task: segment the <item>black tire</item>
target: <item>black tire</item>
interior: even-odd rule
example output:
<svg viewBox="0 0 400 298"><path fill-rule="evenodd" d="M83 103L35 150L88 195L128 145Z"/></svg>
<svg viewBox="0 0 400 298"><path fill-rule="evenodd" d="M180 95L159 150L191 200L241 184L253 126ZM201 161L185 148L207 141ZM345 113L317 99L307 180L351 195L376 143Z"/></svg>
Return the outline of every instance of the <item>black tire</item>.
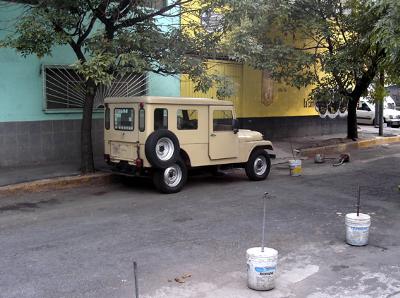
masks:
<svg viewBox="0 0 400 298"><path fill-rule="evenodd" d="M187 179L187 167L183 160L179 157L175 163L165 169L156 169L153 174L153 182L156 188L162 193L168 194L180 192L186 183ZM171 176L171 183L167 183L167 178L165 178L167 175L176 175L177 179L179 174L178 175L179 170L180 169L180 181L173 181L173 177Z"/></svg>
<svg viewBox="0 0 400 298"><path fill-rule="evenodd" d="M255 149L251 154L245 166L246 175L247 175L250 180L256 181L265 180L269 174L270 172L271 167L271 163L269 155L265 150L261 149ZM263 170L264 165L265 169Z"/></svg>
<svg viewBox="0 0 400 298"><path fill-rule="evenodd" d="M152 166L156 168L166 168L170 166L176 162L179 156L180 148L178 139L174 133L168 130L164 129L159 129L150 134L146 141L145 146L145 154L147 159ZM165 146L170 146L172 152L167 152L163 158L161 155L164 154Z"/></svg>

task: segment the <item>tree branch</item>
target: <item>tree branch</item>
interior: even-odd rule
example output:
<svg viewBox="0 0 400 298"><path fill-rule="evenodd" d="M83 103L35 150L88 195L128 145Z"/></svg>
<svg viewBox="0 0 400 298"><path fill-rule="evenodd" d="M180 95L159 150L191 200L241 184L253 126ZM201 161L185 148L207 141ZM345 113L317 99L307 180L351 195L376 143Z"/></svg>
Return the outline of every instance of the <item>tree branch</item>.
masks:
<svg viewBox="0 0 400 298"><path fill-rule="evenodd" d="M194 1L194 0L179 0L158 10L152 13L147 14L133 18L129 19L123 21L117 25L115 27L116 30L123 28L134 26L136 24L153 18L157 16L166 16L165 13L177 7Z"/></svg>
<svg viewBox="0 0 400 298"><path fill-rule="evenodd" d="M81 35L80 36L77 42L77 43L79 46L84 42L91 32L97 19L95 16L93 16L90 22L88 27L85 32Z"/></svg>
<svg viewBox="0 0 400 298"><path fill-rule="evenodd" d="M69 37L68 43L71 47L75 53L78 59L82 62L86 62L86 59L82 51L82 50L81 46L76 43L73 39L72 36L70 39ZM68 35L61 25L53 21L52 24L55 32L63 33L64 34Z"/></svg>

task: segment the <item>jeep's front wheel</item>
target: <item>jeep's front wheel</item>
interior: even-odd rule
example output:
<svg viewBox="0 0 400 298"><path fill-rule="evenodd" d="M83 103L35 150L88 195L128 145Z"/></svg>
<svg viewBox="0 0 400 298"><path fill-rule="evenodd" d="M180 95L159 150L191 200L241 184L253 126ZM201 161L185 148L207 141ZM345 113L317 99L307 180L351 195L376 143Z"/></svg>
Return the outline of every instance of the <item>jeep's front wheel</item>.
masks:
<svg viewBox="0 0 400 298"><path fill-rule="evenodd" d="M269 174L271 166L271 162L269 156L269 155L265 150L261 149L256 149L256 150L252 152L245 166L245 170L247 175L250 180L256 181L265 180Z"/></svg>
<svg viewBox="0 0 400 298"><path fill-rule="evenodd" d="M187 179L187 166L181 158L178 158L175 163L168 167L164 169L156 169L153 175L153 182L155 186L160 192L168 194L180 192L186 183Z"/></svg>

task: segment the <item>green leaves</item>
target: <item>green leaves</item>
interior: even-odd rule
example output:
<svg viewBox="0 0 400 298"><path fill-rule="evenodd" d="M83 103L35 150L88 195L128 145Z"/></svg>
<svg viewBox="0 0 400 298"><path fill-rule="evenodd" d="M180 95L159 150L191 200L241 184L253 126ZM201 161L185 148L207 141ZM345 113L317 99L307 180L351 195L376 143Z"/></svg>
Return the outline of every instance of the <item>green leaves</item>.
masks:
<svg viewBox="0 0 400 298"><path fill-rule="evenodd" d="M229 52L231 57L259 69L267 70L274 79L295 87L314 86L310 97L316 101L336 100L334 98L347 97L358 98L370 85L379 69L392 69L392 73L400 72L400 62L400 4L395 0L352 0L346 1L338 0L322 1L316 0L276 1L256 0L258 1L243 0L230 2L231 11L226 15L226 26L229 30L226 48Z"/></svg>
<svg viewBox="0 0 400 298"><path fill-rule="evenodd" d="M371 33L371 39L385 49L385 55L381 61L382 69L384 69L390 82L395 83L399 83L400 73L400 2L393 0L379 0L375 1L371 1L371 8L370 10L380 14L380 20L375 24L374 29Z"/></svg>
<svg viewBox="0 0 400 298"><path fill-rule="evenodd" d="M19 18L16 25L16 34L10 36L2 42L2 46L13 47L24 56L33 54L39 57L51 55L54 45L69 45L76 55L77 59L73 66L87 79L94 81L97 85L104 84L109 85L115 76L125 73L134 73L153 72L165 75L173 75L183 73L188 74L192 80L197 81L200 89L205 90L214 85L220 86L220 93L221 97L229 93L227 85L222 78L207 75L206 60L221 55L220 43L223 32L207 32L202 26L198 17L202 10L223 10L226 0L216 1L202 1L199 7L189 6L180 7L181 1L176 0L170 1L166 7L147 7L148 1L129 1L73 0L69 1L53 0L48 1L36 0L34 6L26 5L26 13ZM180 18L191 21L180 27Z"/></svg>
<svg viewBox="0 0 400 298"><path fill-rule="evenodd" d="M10 47L14 48L18 51L24 56L35 54L40 57L51 54L51 49L55 41L55 37L52 31L48 28L43 20L39 20L35 15L24 16L20 21L17 26L17 36L9 37L0 44L4 47Z"/></svg>
<svg viewBox="0 0 400 298"><path fill-rule="evenodd" d="M84 76L86 80L92 80L98 85L111 85L114 78L113 74L108 71L113 65L115 61L113 56L109 54L105 53L98 53L90 58L90 59L83 63L80 60L73 65L77 70L80 74Z"/></svg>

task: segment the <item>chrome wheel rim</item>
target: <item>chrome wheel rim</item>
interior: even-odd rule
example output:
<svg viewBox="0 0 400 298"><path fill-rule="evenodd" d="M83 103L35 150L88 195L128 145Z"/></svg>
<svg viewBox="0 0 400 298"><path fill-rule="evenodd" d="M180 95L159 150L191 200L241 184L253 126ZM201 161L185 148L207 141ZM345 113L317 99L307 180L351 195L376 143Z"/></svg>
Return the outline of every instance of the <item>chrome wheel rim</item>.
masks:
<svg viewBox="0 0 400 298"><path fill-rule="evenodd" d="M255 159L253 167L254 168L254 172L259 176L263 175L266 172L267 168L267 162L265 156L261 156L263 155L259 156Z"/></svg>
<svg viewBox="0 0 400 298"><path fill-rule="evenodd" d="M174 145L171 139L164 137L159 139L156 145L156 153L159 160L166 161L170 160L172 158L174 151Z"/></svg>
<svg viewBox="0 0 400 298"><path fill-rule="evenodd" d="M176 187L181 182L183 174L182 173L182 169L176 164L164 170L164 180L165 184L169 187Z"/></svg>

